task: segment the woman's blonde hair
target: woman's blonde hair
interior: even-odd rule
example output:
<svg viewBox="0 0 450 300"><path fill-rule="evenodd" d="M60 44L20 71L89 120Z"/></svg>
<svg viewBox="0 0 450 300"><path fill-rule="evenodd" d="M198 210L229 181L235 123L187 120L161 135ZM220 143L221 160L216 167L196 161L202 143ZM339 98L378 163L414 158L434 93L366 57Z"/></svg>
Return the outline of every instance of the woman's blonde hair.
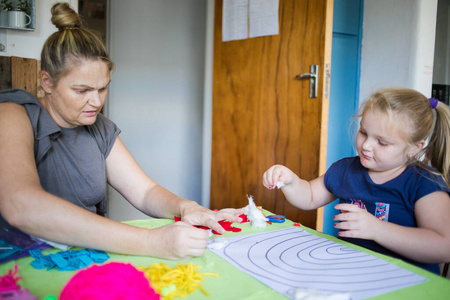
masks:
<svg viewBox="0 0 450 300"><path fill-rule="evenodd" d="M70 70L71 65L79 62L82 60L94 60L99 59L103 61L107 64L110 71L114 69L114 63L109 56L103 41L96 33L84 27L80 16L72 9L67 2L54 4L51 9L52 16L51 21L59 30L48 37L44 45L41 54L41 70L49 73L53 80L57 81Z"/></svg>
<svg viewBox="0 0 450 300"><path fill-rule="evenodd" d="M406 137L408 143L414 144L424 140L428 142L422 150L414 157L410 159L410 163L414 163L420 166L429 164L443 177L448 187L450 184L450 148L446 146L450 140L450 108L442 102L438 102L436 107L432 108L430 100L422 94L414 90L405 88L389 88L380 90L371 95L369 99L362 106L359 113L356 117L360 117L367 111L386 114L389 121L395 120L393 118L406 122L404 125L407 130L404 130L405 134L410 134Z"/></svg>

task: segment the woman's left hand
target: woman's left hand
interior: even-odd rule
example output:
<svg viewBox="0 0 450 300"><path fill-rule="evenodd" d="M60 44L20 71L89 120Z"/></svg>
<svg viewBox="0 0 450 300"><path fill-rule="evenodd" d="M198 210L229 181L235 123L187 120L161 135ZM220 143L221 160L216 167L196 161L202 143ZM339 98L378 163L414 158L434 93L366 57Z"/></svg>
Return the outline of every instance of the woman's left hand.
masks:
<svg viewBox="0 0 450 300"><path fill-rule="evenodd" d="M205 226L221 234L225 233L225 229L217 222L223 220L228 220L234 222L240 222L243 220L239 216L244 213L244 209L234 209L228 208L217 211L213 211L197 204L193 203L182 210L181 216L181 220L187 224Z"/></svg>
<svg viewBox="0 0 450 300"><path fill-rule="evenodd" d="M357 238L365 239L370 240L374 240L377 229L377 225L380 225L380 220L373 215L362 209L356 205L352 204L337 204L334 209L340 210L340 213L334 216L333 220L336 221L334 227L341 230L338 233L340 237Z"/></svg>

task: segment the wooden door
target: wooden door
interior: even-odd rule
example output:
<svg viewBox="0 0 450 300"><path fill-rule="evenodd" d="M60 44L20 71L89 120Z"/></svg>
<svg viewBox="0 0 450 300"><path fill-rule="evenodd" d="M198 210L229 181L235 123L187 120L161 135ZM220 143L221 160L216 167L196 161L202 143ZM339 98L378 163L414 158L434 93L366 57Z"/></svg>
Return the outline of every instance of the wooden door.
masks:
<svg viewBox="0 0 450 300"><path fill-rule="evenodd" d="M253 195L257 205L307 226L321 230L316 211L301 211L288 203L280 190L270 191L262 186L262 176L265 170L274 164L282 164L287 166L302 178L308 180L315 178L325 171L326 132L328 115L328 106L327 85L329 77L325 71L326 64L330 68L331 54L332 14L333 0L280 0L279 11L279 35L254 38L236 41L222 42L221 26L223 0L217 0L215 4L214 58L213 69L213 95L211 173L211 208L242 207L248 204L247 195ZM311 64L319 65L318 86L318 96L313 99L309 97L309 79L298 80L295 75L309 73Z"/></svg>

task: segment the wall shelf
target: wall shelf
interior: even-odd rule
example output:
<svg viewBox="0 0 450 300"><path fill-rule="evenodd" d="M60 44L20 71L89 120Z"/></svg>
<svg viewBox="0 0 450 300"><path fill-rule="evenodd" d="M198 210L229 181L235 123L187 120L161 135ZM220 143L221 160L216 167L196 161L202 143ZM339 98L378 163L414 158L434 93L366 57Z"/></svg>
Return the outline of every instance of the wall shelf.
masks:
<svg viewBox="0 0 450 300"><path fill-rule="evenodd" d="M31 20L30 24L26 27L22 28L15 27L11 27L8 25L7 14L6 15L4 11L1 12L0 18L1 16L0 25L0 29L20 30L25 31L34 31L36 27L36 13L35 0L27 0L30 5L30 16ZM11 4L12 4L13 8L17 8L18 0L10 0Z"/></svg>

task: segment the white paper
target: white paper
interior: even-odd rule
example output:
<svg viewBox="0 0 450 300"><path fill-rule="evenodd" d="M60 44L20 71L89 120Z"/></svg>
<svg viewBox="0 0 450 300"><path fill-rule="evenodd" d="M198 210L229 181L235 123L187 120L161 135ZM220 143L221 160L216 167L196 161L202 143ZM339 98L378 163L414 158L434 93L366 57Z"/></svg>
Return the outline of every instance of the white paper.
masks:
<svg viewBox="0 0 450 300"><path fill-rule="evenodd" d="M346 247L330 240L313 235L297 227L290 228L228 238L228 244L221 250L211 250L216 254L281 294L288 296L289 290L296 288L308 288L330 293L350 293L352 300L369 298L420 283L425 282L426 278L369 254Z"/></svg>
<svg viewBox="0 0 450 300"><path fill-rule="evenodd" d="M248 38L248 0L224 0L223 3L222 26L222 40L225 41L237 40L244 39Z"/></svg>
<svg viewBox="0 0 450 300"><path fill-rule="evenodd" d="M275 35L279 34L279 19L278 21L279 0L250 0L249 11L249 38L264 36Z"/></svg>

